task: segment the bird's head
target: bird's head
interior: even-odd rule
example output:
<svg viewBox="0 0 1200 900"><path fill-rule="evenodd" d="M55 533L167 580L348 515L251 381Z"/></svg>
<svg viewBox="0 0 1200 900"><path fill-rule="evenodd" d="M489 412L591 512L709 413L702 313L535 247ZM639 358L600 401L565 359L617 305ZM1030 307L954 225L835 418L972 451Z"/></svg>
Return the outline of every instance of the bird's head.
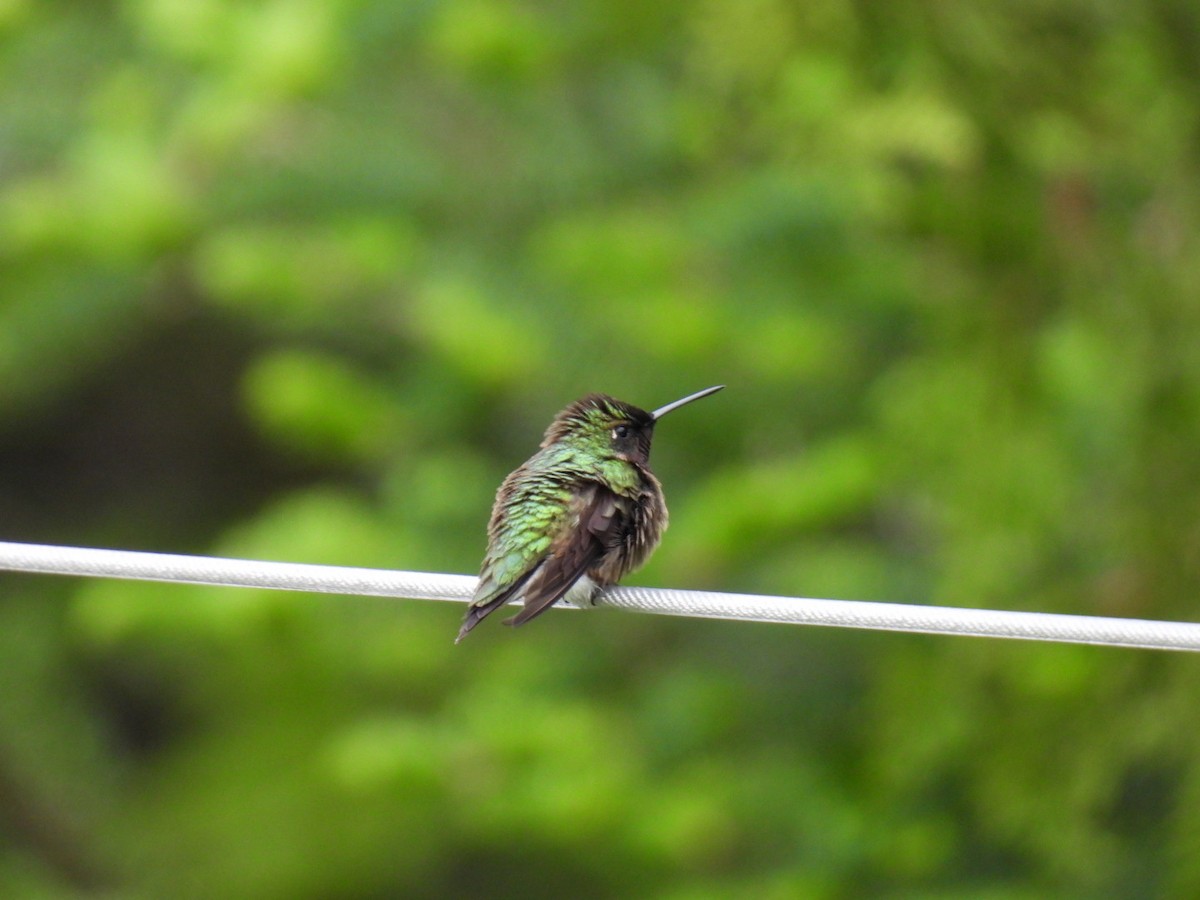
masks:
<svg viewBox="0 0 1200 900"><path fill-rule="evenodd" d="M642 465L648 463L655 424L661 417L679 407L720 390L724 386L715 386L688 396L651 412L604 394L590 394L572 403L557 415L547 430L542 444L543 448L560 443L578 447L601 458L615 458Z"/></svg>
<svg viewBox="0 0 1200 900"><path fill-rule="evenodd" d="M642 464L648 463L655 420L651 413L607 395L598 393L588 395L572 403L557 415L547 430L541 447L562 443L595 454L600 458L616 458Z"/></svg>

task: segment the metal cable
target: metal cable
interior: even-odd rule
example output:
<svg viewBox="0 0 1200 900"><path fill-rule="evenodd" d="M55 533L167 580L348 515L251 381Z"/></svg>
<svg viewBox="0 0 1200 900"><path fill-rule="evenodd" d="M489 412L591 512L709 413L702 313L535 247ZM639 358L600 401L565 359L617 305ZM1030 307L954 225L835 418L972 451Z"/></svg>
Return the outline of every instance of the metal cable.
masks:
<svg viewBox="0 0 1200 900"><path fill-rule="evenodd" d="M846 601L618 586L604 593L598 605L660 614L721 619L1119 646L1152 649L1200 651L1200 623L1190 623L855 601ZM469 576L260 561L0 542L0 570L35 573L391 597L464 602L470 598L477 579Z"/></svg>

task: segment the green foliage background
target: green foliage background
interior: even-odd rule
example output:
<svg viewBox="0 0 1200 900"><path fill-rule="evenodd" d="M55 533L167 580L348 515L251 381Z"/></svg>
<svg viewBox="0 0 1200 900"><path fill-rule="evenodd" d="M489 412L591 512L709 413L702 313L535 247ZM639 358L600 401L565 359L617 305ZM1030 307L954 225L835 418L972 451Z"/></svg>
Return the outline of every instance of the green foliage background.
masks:
<svg viewBox="0 0 1200 900"><path fill-rule="evenodd" d="M1180 0L611 2L307 0L3 0L0 15L0 533L6 539L474 573L493 491L565 402L596 389L651 407L717 381L730 387L666 423L654 451L675 524L637 584L1195 620L1200 589L1200 11ZM552 614L516 634L489 624L454 648L460 608L437 604L11 576L0 579L0 895L8 897L975 897L1200 897L1200 669L1185 655L589 614Z"/></svg>

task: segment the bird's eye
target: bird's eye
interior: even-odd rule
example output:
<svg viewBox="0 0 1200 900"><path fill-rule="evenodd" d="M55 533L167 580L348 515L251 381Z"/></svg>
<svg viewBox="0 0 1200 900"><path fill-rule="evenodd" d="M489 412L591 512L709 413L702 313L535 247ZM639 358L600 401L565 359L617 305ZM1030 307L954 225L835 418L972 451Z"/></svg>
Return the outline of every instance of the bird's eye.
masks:
<svg viewBox="0 0 1200 900"><path fill-rule="evenodd" d="M623 423L613 428L612 433L612 437L616 440L623 439L628 436L629 431L629 427Z"/></svg>

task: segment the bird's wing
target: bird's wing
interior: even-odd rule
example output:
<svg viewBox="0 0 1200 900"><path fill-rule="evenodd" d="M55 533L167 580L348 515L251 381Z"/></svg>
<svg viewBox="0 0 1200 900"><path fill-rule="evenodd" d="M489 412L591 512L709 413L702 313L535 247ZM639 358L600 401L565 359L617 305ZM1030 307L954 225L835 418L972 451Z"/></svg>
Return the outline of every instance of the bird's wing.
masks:
<svg viewBox="0 0 1200 900"><path fill-rule="evenodd" d="M570 589L599 559L618 536L624 519L620 497L597 482L580 494L569 524L578 526L564 528L538 568L536 579L530 581L525 592L523 610L504 623L513 626L521 625L542 613L565 595Z"/></svg>
<svg viewBox="0 0 1200 900"><path fill-rule="evenodd" d="M534 479L528 477L528 463L509 475L499 489L488 527L488 546L479 581L457 637L456 644L491 612L517 597L537 571L553 544L553 539L569 519L568 489L561 479Z"/></svg>
<svg viewBox="0 0 1200 900"><path fill-rule="evenodd" d="M561 557L565 539L572 533L585 530L594 512L592 508L601 485L595 483L576 494L577 472L565 472L564 477L528 478L527 464L509 475L499 490L488 528L488 548L479 581L456 640L460 641L480 621L505 603L517 599L530 588L536 597L543 593L535 587L550 560L550 572L556 572L562 564L553 562ZM572 581L586 570L586 560ZM578 559L578 549L571 558Z"/></svg>

